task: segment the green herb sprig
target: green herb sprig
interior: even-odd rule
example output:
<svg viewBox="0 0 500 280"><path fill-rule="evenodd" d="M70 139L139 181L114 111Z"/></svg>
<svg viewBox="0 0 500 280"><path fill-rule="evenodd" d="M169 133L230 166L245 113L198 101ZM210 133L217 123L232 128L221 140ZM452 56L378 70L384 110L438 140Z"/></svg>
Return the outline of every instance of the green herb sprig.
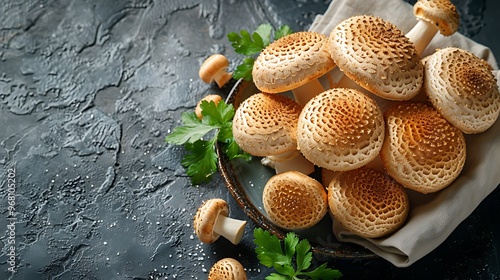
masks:
<svg viewBox="0 0 500 280"><path fill-rule="evenodd" d="M295 233L291 232L287 233L282 243L276 236L260 228L254 229L254 242L257 246L255 250L260 263L267 267L273 267L277 273L272 273L264 279L269 280L303 279L322 280L326 280L339 279L343 274L338 270L327 268L325 263L321 265L313 270L308 270L311 265L312 257L311 247L307 239L300 240Z"/></svg>
<svg viewBox="0 0 500 280"><path fill-rule="evenodd" d="M194 112L183 112L181 116L182 125L175 128L164 140L168 143L178 145L184 145L187 152L181 161L181 165L186 169L186 174L191 178L191 182L196 185L207 182L211 179L212 175L217 171L217 165L218 157L214 146L219 142L223 142L223 152L231 159L242 157L246 159L250 159L250 155L242 151L238 145L234 140L232 132L232 121L235 112L232 104L227 104L223 99L216 105L212 100L210 102L203 100L200 105L202 117L201 121ZM212 137L206 140L202 139L211 133Z"/></svg>
<svg viewBox="0 0 500 280"><path fill-rule="evenodd" d="M241 78L248 81L252 81L252 71L255 58L260 52L272 42L273 38L272 34L273 28L270 24L262 24L252 33L242 29L239 34L235 32L228 33L227 37L236 53L246 56L242 61L240 65L238 65L233 73L233 78L237 79ZM294 33L288 25L281 25L274 33L274 41L289 34Z"/></svg>

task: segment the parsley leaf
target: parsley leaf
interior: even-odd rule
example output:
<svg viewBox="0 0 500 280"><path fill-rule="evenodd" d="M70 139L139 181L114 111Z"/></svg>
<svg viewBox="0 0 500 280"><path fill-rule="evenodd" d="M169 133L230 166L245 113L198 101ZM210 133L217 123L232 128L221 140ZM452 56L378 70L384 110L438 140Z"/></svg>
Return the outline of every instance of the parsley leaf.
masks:
<svg viewBox="0 0 500 280"><path fill-rule="evenodd" d="M326 263L321 265L312 271L305 271L311 266L312 260L312 256L311 247L307 239L300 240L295 233L291 232L287 233L282 243L276 236L260 228L254 229L254 242L257 246L255 250L260 263L267 267L273 267L277 273L271 273L265 280L278 280L301 279L309 278L315 280L338 279L343 275L340 271L332 269L326 267Z"/></svg>
<svg viewBox="0 0 500 280"><path fill-rule="evenodd" d="M191 179L192 183L196 185L202 183L209 181L211 177L217 170L217 166L218 156L215 149L216 142L222 142L224 150L229 159L233 159L237 157L242 157L246 159L250 159L250 155L242 151L234 140L232 132L232 120L234 116L234 108L232 104L228 104L221 100L217 105L212 101L202 101L200 105L203 118L200 120L194 112L183 112L181 117L182 125L175 128L165 139L166 143L178 145L184 145L187 152L181 161L181 165L186 169L186 173ZM202 139L208 135L212 137L207 140Z"/></svg>
<svg viewBox="0 0 500 280"><path fill-rule="evenodd" d="M238 65L233 73L233 78L238 79L243 79L247 81L252 81L252 71L255 58L259 53L273 41L273 27L269 24L260 24L253 33L242 29L239 34L235 32L228 33L227 37L236 53L247 56L242 61L240 65ZM274 41L289 34L294 33L288 25L283 25L276 30L274 36Z"/></svg>

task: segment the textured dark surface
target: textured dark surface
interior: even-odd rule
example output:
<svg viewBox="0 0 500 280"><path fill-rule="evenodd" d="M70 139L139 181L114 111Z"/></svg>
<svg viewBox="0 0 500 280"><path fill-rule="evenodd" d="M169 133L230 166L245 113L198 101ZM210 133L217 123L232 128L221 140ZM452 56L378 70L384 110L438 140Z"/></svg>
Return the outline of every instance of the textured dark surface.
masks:
<svg viewBox="0 0 500 280"><path fill-rule="evenodd" d="M270 272L256 260L252 236L254 225L250 220L243 241L237 247L222 239L211 245L201 244L193 234L192 219L196 209L204 199L219 197L229 201L233 218L248 219L227 191L218 174L208 185L192 186L179 163L184 151L180 147L165 145L164 138L179 122L181 112L192 109L202 96L216 92L226 94L228 90L205 84L198 78L198 67L210 53L225 53L234 65L240 57L233 52L225 36L229 31L252 30L261 23L288 24L295 30L307 29L316 14L324 12L330 1L274 0L231 1L216 0L118 1L86 0L58 1L2 0L0 4L0 190L0 279L206 279L208 270L218 259L228 256L238 259L247 269L250 278L262 279ZM497 188L480 206L441 246L409 268L397 269L382 259L362 260L327 260L315 255L315 264L326 261L343 272L346 279L423 279L495 279L500 277L498 253L500 234L498 219L500 194ZM462 16L461 32L490 47L499 58L500 52L496 16L500 10L498 0L456 1ZM12 267L8 260L15 252L15 274L7 270ZM15 216L9 212L8 201L15 201Z"/></svg>

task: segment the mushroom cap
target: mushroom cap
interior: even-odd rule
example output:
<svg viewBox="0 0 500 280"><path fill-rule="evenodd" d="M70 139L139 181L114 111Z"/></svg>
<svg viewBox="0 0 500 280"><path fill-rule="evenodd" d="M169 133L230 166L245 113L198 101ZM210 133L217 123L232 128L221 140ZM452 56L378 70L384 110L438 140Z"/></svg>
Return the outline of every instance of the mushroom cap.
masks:
<svg viewBox="0 0 500 280"><path fill-rule="evenodd" d="M244 100L235 111L232 124L233 136L237 144L245 151L254 156L270 156L277 155L297 149L296 131L297 127L297 121L302 108L299 104L287 96L274 94L261 93L257 93Z"/></svg>
<svg viewBox="0 0 500 280"><path fill-rule="evenodd" d="M246 280L247 278L246 272L244 268L240 262L233 258L223 258L214 264L211 268L208 275L208 280Z"/></svg>
<svg viewBox="0 0 500 280"><path fill-rule="evenodd" d="M329 184L328 189L328 196L329 208L334 218L342 224L347 229L360 236L368 238L376 238L385 236L395 231L401 227L407 219L409 211L409 200L405 191L402 185L398 183L385 173L371 168L363 167L358 169L344 172L337 172Z"/></svg>
<svg viewBox="0 0 500 280"><path fill-rule="evenodd" d="M222 98L220 95L216 94L210 94L208 95L207 95L198 102L196 107L195 108L195 113L197 117L201 120L203 118L202 113L201 105L202 101L212 102L213 101L216 106L222 99Z"/></svg>
<svg viewBox="0 0 500 280"><path fill-rule="evenodd" d="M290 34L275 41L266 47L259 55L255 61L252 73L254 83L260 91L271 93L279 93L294 89L322 76L336 66L328 52L328 37L319 33L308 31L303 31Z"/></svg>
<svg viewBox="0 0 500 280"><path fill-rule="evenodd" d="M216 241L220 236L218 233L214 232L214 226L219 215L228 216L229 214L229 208L227 203L222 199L217 198L213 198L205 201L203 203L198 209L194 219L194 223L193 226L196 234L202 243L212 243Z"/></svg>
<svg viewBox="0 0 500 280"><path fill-rule="evenodd" d="M224 55L220 54L213 54L204 61L200 67L199 72L199 77L206 83L210 83L219 75L223 75L217 79L221 79L216 81L219 86L220 87L226 83L232 76L228 73L226 71L229 65L229 61Z"/></svg>
<svg viewBox="0 0 500 280"><path fill-rule="evenodd" d="M498 85L489 65L483 60L468 51L456 48L445 48L438 51L431 55L427 61L425 67L424 90L435 108L451 123L460 129L465 133L479 133L485 131L494 124L500 113L500 95Z"/></svg>
<svg viewBox="0 0 500 280"><path fill-rule="evenodd" d="M369 96L354 89L340 88L334 88L321 93L309 101L304 107L299 118L297 130L297 140L299 149L307 160L321 167L335 171L342 171L351 170L362 166L373 160L378 154L382 146L384 135L384 121L382 112L376 102Z"/></svg>
<svg viewBox="0 0 500 280"><path fill-rule="evenodd" d="M448 36L454 33L458 30L460 19L458 12L454 4L453 4L448 0L419 0L414 4L413 9L414 14L417 18L421 20L425 20L431 23L436 26L442 35Z"/></svg>
<svg viewBox="0 0 500 280"><path fill-rule="evenodd" d="M386 128L386 137L380 154L382 162L387 172L397 181L407 188L423 193L429 193L438 191L450 185L459 175L465 163L466 155L466 142L462 132L451 124L437 111L432 106L419 102L405 102L395 104L385 112Z"/></svg>
<svg viewBox="0 0 500 280"><path fill-rule="evenodd" d="M330 34L330 46L329 51L338 68L343 71L345 75L364 88L376 95L389 100L407 100L415 96L421 88L423 79L423 68L418 54L412 42L394 25L378 17L365 15L351 17L339 23Z"/></svg>
<svg viewBox="0 0 500 280"><path fill-rule="evenodd" d="M326 191L321 183L309 176L297 171L287 171L273 176L269 179L264 188L262 198L264 208L271 221L278 226L290 230L296 230L310 228L316 224L326 215L328 208L327 196Z"/></svg>

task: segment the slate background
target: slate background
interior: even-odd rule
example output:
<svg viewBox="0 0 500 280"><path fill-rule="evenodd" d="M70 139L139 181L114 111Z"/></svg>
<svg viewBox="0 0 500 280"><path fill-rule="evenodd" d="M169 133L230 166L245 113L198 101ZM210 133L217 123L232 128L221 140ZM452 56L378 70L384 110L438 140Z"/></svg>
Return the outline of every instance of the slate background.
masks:
<svg viewBox="0 0 500 280"><path fill-rule="evenodd" d="M246 219L217 174L208 185L192 186L179 163L184 150L164 143L164 136L178 125L181 112L193 109L199 99L209 93L227 94L229 86L220 90L213 85L205 85L198 77L198 66L210 53L225 53L234 65L242 58L235 54L225 36L229 32L245 29L252 30L264 21L275 25L288 24L295 30L306 30L316 14L325 12L330 1L279 0L174 0L162 1L144 0L116 1L82 0L61 1L51 0L2 0L0 7L0 279L206 279L208 269L219 259L229 256L241 260L251 279L262 279L271 272L257 262L251 233L255 226L250 219L243 242L236 246L222 239L211 245L201 244L194 235L191 221L197 208L205 198L220 197L230 202L231 216ZM326 261L343 272L346 279L423 279L496 279L500 277L498 253L500 234L497 217L500 194L497 189L480 206L440 247L409 268L399 269L380 259L362 260L328 260L315 255L315 265ZM496 0L468 1L455 1L462 15L461 32L488 46L500 58L500 47L496 19L500 6ZM9 215L9 178L15 178L15 216ZM16 274L9 273L9 243L15 240Z"/></svg>

